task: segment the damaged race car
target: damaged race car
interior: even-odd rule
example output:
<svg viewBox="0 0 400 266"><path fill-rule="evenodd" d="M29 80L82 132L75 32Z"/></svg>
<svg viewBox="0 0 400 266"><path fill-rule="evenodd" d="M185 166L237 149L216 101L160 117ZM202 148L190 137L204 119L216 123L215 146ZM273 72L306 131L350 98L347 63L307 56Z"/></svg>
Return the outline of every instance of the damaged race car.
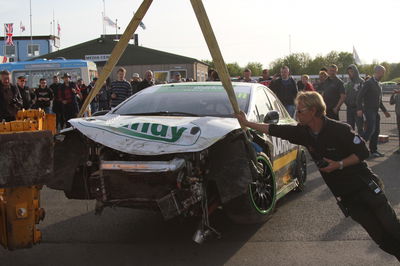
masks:
<svg viewBox="0 0 400 266"><path fill-rule="evenodd" d="M303 148L278 138L267 136L259 132L242 129L234 115L227 94L220 82L201 83L178 83L152 86L132 96L111 111L90 117L73 119L69 121L72 126L55 136L55 152L54 179L47 185L51 188L61 190L71 199L96 199L96 213L100 213L104 207L110 206L159 211L166 220L179 216L198 216L201 223L193 238L197 242L202 242L206 236L216 231L209 224L209 215L220 206L235 223L262 223L272 215L276 202L290 191L303 189L307 173L305 152ZM268 88L260 84L248 83L232 83L240 107L252 121L285 124L296 124L276 97Z"/></svg>

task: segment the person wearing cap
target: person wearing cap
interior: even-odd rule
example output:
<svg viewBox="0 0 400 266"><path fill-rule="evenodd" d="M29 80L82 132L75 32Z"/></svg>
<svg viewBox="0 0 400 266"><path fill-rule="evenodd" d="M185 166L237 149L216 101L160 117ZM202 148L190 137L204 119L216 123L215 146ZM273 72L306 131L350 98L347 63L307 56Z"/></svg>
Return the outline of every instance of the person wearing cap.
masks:
<svg viewBox="0 0 400 266"><path fill-rule="evenodd" d="M131 82L130 82L132 89L132 94L134 94L138 92L138 85L139 85L141 81L140 76L138 73L134 73L132 76Z"/></svg>
<svg viewBox="0 0 400 266"><path fill-rule="evenodd" d="M62 104L58 97L60 88L59 76L55 75L53 77L53 83L48 87L52 90L53 94L52 111L53 112L56 114L56 127L61 129L62 128L63 128L64 123L62 111Z"/></svg>
<svg viewBox="0 0 400 266"><path fill-rule="evenodd" d="M77 117L78 111L79 113L79 108L77 98L77 88L75 83L70 80L71 76L67 73L66 72L63 76L63 80L64 82L60 85L60 89L58 91L58 95L56 95L56 96L61 103L61 107L63 119L67 126L68 128L70 125L67 121L71 119ZM64 125L62 125L63 129Z"/></svg>
<svg viewBox="0 0 400 266"><path fill-rule="evenodd" d="M23 102L23 108L26 109L26 110L31 108L35 102L35 95L34 91L27 86L26 85L26 78L23 76L19 76L17 79L17 87L22 98Z"/></svg>
<svg viewBox="0 0 400 266"><path fill-rule="evenodd" d="M41 78L39 81L39 86L35 91L36 98L36 102L34 105L35 108L39 108L45 111L45 113L51 113L51 101L53 100L54 96L52 90L47 86L47 82L45 78Z"/></svg>
<svg viewBox="0 0 400 266"><path fill-rule="evenodd" d="M7 122L15 120L17 113L22 107L23 102L20 94L18 89L15 85L11 84L10 79L11 79L10 74L6 69L0 72L1 83L0 81L0 122L4 120Z"/></svg>
<svg viewBox="0 0 400 266"><path fill-rule="evenodd" d="M178 83L182 82L181 74L179 72L175 72L174 75L174 79L169 83Z"/></svg>

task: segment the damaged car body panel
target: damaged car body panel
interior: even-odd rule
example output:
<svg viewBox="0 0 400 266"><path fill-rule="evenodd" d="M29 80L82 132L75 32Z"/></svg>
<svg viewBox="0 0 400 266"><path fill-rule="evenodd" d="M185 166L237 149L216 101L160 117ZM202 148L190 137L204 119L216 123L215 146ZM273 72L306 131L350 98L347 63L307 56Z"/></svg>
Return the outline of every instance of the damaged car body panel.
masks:
<svg viewBox="0 0 400 266"><path fill-rule="evenodd" d="M243 130L233 115L233 110L221 83L208 82L158 85L146 89L134 95L105 115L70 120L72 128L62 132L55 137L54 169L55 173L54 179L47 185L52 188L63 190L68 198L77 199L96 199L96 213L100 213L105 206L116 206L159 211L166 220L178 216L198 216L209 228L208 215L221 205L234 222L263 222L270 216L277 200L292 190L301 187L305 180L305 164L299 156L304 152L301 147L265 135L259 132ZM271 111L279 112L280 118L276 123L294 124L295 122L268 88L258 84L234 83L234 87L240 108L247 113L249 120L263 122Z"/></svg>

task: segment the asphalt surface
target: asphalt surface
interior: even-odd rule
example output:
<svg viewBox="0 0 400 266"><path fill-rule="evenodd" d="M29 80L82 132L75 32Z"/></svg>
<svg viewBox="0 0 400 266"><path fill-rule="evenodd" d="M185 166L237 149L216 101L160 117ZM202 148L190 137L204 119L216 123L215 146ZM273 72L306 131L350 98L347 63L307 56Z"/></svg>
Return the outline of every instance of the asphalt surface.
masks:
<svg viewBox="0 0 400 266"><path fill-rule="evenodd" d="M269 221L264 224L247 226L232 224L224 215L222 211L218 211L212 219L212 223L223 235L222 240L212 239L200 246L191 241L196 225L195 221L182 221L166 222L156 213L126 209L106 209L101 216L95 216L93 212L94 202L67 200L61 192L45 189L42 193L42 206L47 210L46 220L39 225L43 233L43 242L31 249L8 252L0 249L0 265L188 265L400 265L395 259L378 248L361 227L348 218L344 218L335 201L313 164L309 163L309 173L306 191L301 193L291 193L278 203L277 210ZM387 196L400 217L400 155L391 154L397 149L398 139L391 139L389 143L380 145L380 150L386 152L386 157L368 160L371 167L385 182Z"/></svg>

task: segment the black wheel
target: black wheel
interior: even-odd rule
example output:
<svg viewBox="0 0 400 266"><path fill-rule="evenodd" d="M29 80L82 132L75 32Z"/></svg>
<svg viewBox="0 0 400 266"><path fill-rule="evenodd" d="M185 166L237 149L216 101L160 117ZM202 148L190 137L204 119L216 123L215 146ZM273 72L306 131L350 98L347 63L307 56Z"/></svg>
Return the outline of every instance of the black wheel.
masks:
<svg viewBox="0 0 400 266"><path fill-rule="evenodd" d="M300 192L304 191L306 179L307 177L307 163L305 151L303 149L299 149L299 154L297 158L295 173L295 177L296 177L298 181L298 187L294 190Z"/></svg>
<svg viewBox="0 0 400 266"><path fill-rule="evenodd" d="M236 223L245 224L263 223L272 215L276 201L276 186L275 177L270 160L268 158L264 153L259 153L257 158L259 170L262 174L253 178L253 182L248 185L248 192L232 200L224 205L224 210L229 218Z"/></svg>

